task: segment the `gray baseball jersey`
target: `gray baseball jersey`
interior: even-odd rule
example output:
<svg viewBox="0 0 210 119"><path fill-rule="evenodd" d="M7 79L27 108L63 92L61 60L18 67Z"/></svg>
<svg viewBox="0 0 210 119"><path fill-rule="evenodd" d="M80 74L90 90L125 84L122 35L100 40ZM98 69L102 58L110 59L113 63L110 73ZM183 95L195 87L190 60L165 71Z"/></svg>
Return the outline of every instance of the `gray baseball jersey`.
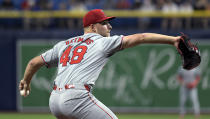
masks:
<svg viewBox="0 0 210 119"><path fill-rule="evenodd" d="M69 39L65 41L62 41L58 43L51 49L40 55L46 64L47 67L58 67L57 75L55 79L55 85L59 88L65 87L65 85L70 84L80 85L84 86L84 84L95 85L95 82L97 79L104 66L107 62L109 57L113 55L116 52L122 49L121 44L123 36L104 37L98 34L94 33L90 33L75 37ZM76 88L72 89L59 91L57 90L52 91L49 103L51 112L58 118L61 117L84 119L95 119L93 118L102 119L106 119L110 118L113 119L117 119L116 115L108 108L102 103L93 96L90 91L84 90L80 90Z"/></svg>
<svg viewBox="0 0 210 119"><path fill-rule="evenodd" d="M46 63L48 67L57 66L58 66L58 73L55 82L58 87L62 87L67 84L93 84L93 86L104 66L107 62L109 57L115 53L115 52L120 50L120 45L122 40L122 36L104 37L98 34L93 33L89 33L84 35L68 39L69 40L59 42L51 49L41 55Z"/></svg>

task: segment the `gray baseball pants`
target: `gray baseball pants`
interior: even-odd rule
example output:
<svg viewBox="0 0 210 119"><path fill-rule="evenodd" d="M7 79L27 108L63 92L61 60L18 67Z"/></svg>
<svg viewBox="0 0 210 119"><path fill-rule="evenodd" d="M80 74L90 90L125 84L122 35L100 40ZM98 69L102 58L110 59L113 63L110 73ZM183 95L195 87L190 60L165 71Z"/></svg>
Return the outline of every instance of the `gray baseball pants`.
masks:
<svg viewBox="0 0 210 119"><path fill-rule="evenodd" d="M53 90L50 97L49 102L49 106L52 114L58 118L56 119L118 119L114 113L102 103L97 99L95 97L92 93L87 90L83 89L78 89L74 88L72 89L68 89L61 91L57 90Z"/></svg>
<svg viewBox="0 0 210 119"><path fill-rule="evenodd" d="M197 88L189 89L185 87L181 87L180 90L180 114L182 114L182 115L186 113L185 104L188 98L190 98L191 101L193 106L194 113L195 115L199 115L200 113L200 108L198 96L197 92Z"/></svg>

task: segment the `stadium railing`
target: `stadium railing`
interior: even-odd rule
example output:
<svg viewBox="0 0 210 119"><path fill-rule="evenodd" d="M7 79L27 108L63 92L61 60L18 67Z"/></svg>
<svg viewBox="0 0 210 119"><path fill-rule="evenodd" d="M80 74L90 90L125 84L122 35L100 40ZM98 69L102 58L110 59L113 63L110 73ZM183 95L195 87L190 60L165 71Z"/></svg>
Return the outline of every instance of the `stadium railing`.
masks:
<svg viewBox="0 0 210 119"><path fill-rule="evenodd" d="M210 11L202 11L184 12L171 12L165 13L161 11L148 12L144 11L134 10L104 10L104 11L108 16L125 17L123 18L136 17L149 17L153 18L158 17L164 17L162 18L169 17L184 17L182 18L191 17L195 18L200 17L210 17ZM69 11L10 11L0 10L0 18L52 18L60 18L65 17L78 18L82 18L87 11L75 11L77 10Z"/></svg>

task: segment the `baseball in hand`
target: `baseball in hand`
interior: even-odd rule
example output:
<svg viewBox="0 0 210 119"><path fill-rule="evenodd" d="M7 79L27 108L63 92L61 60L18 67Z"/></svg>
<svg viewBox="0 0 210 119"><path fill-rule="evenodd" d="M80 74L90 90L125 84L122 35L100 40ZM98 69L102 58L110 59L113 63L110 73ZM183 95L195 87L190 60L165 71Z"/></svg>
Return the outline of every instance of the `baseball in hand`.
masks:
<svg viewBox="0 0 210 119"><path fill-rule="evenodd" d="M23 96L24 96L25 92L25 90L20 90L20 95ZM29 90L27 90L26 96L29 95Z"/></svg>

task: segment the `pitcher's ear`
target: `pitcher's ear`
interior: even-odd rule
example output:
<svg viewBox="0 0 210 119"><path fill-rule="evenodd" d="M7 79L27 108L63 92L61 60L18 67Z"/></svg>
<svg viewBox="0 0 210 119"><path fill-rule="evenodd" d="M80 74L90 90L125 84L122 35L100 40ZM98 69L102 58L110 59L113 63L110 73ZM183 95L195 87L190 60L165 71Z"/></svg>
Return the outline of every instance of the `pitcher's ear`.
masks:
<svg viewBox="0 0 210 119"><path fill-rule="evenodd" d="M95 24L92 24L89 26L92 31L95 32L96 32L96 29Z"/></svg>

